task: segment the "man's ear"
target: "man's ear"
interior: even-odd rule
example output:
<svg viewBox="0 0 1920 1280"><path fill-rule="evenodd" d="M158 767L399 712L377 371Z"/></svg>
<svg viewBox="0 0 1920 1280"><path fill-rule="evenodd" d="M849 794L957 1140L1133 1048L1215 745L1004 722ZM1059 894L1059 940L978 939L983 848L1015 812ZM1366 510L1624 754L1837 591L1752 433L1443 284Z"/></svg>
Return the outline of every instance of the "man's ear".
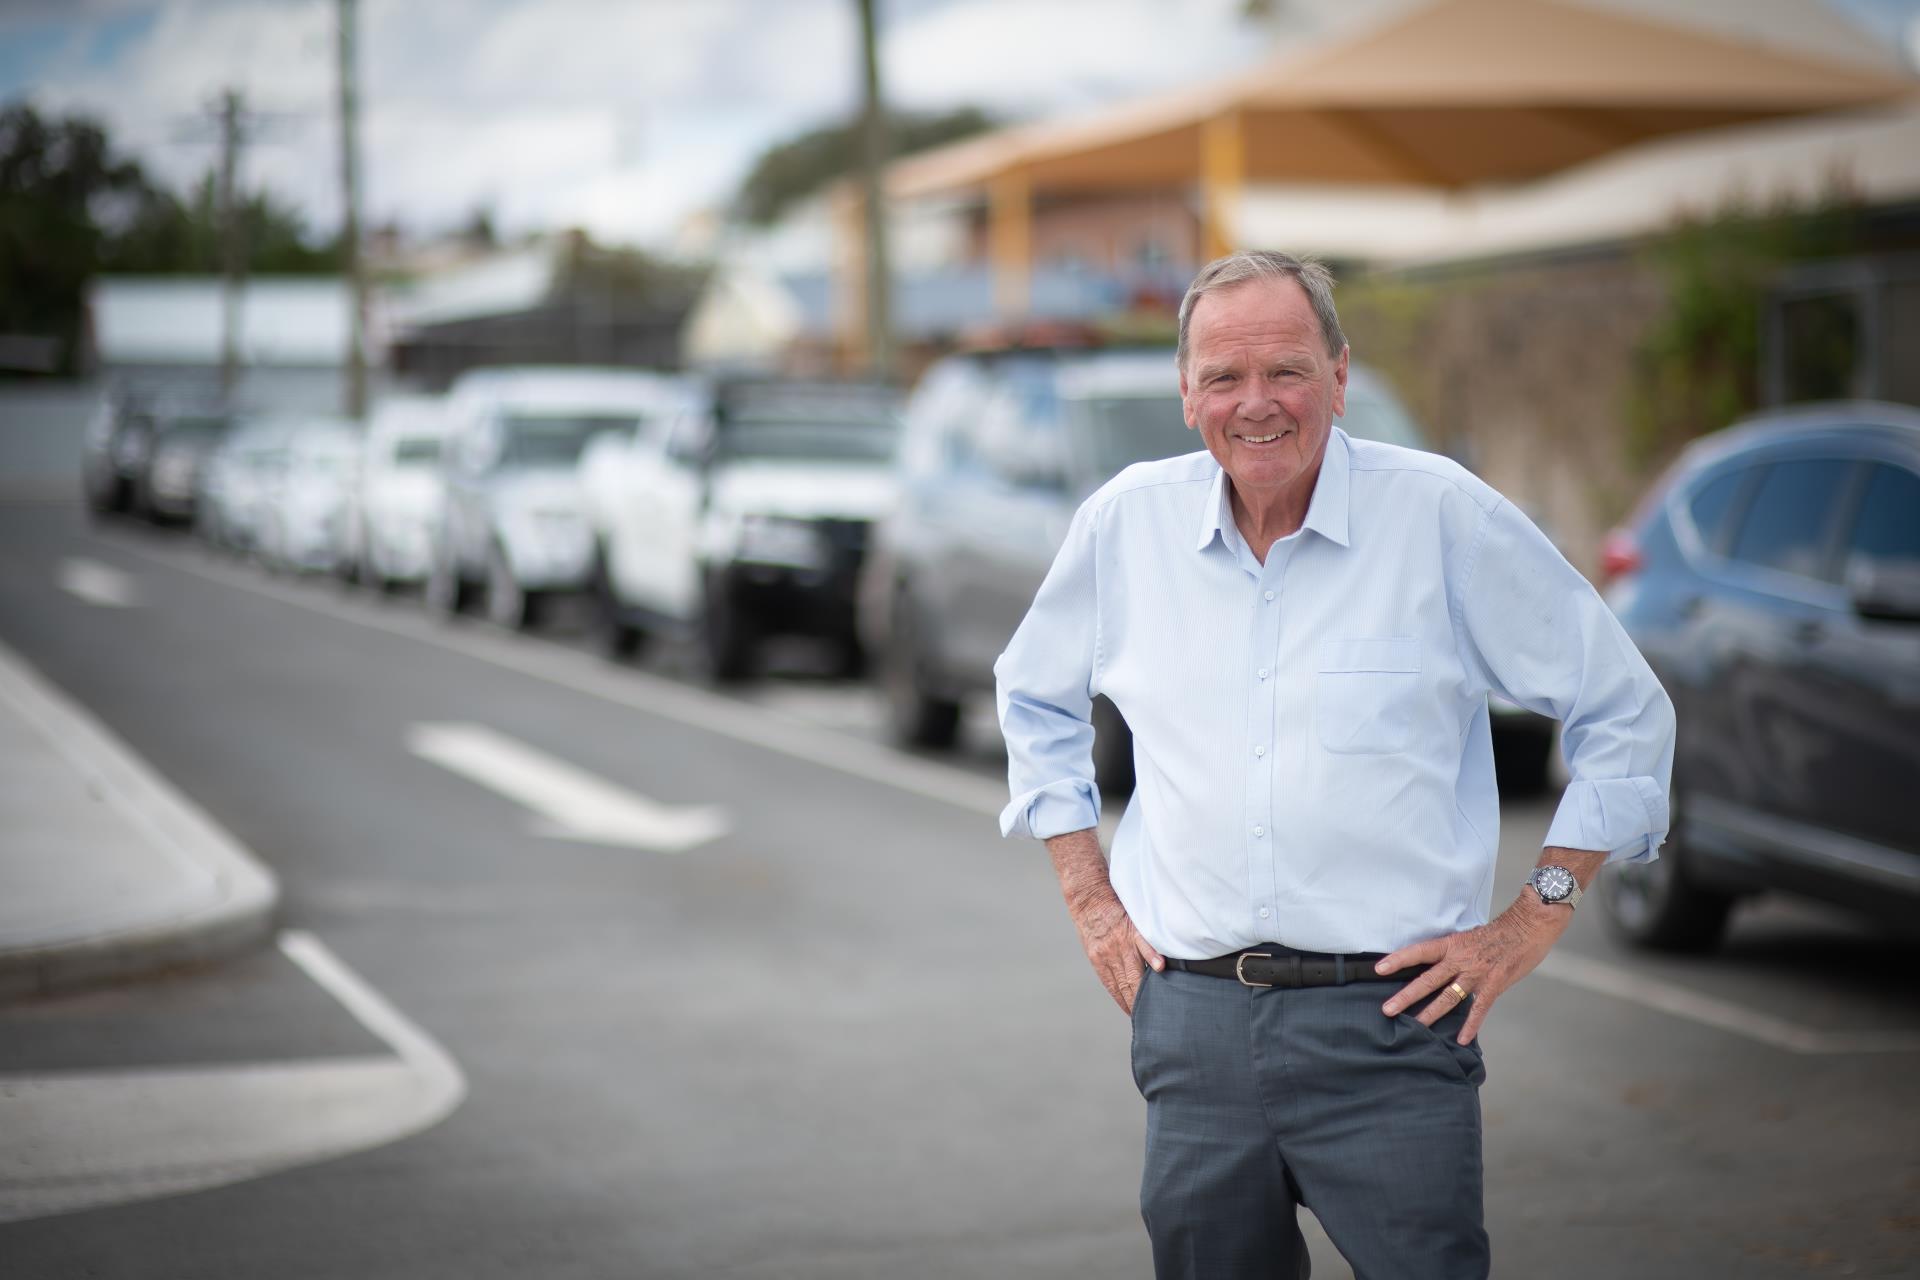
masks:
<svg viewBox="0 0 1920 1280"><path fill-rule="evenodd" d="M1343 347L1334 369L1335 388L1332 400L1333 417L1338 418L1345 416L1345 393L1348 380L1350 347Z"/></svg>
<svg viewBox="0 0 1920 1280"><path fill-rule="evenodd" d="M1185 367L1179 368L1178 385L1182 408L1182 415L1185 426L1190 430L1197 430L1197 425L1189 406L1188 393L1188 379Z"/></svg>

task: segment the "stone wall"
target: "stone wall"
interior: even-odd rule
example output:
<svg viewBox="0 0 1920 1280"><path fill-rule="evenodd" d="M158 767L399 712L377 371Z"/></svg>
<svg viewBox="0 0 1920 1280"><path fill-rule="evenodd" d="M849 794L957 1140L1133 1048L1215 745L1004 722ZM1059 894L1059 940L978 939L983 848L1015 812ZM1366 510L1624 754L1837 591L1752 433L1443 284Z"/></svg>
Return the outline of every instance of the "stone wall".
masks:
<svg viewBox="0 0 1920 1280"><path fill-rule="evenodd" d="M1664 289L1653 273L1626 251L1616 251L1555 260L1426 274L1372 275L1344 283L1339 294L1342 319L1355 358L1382 371L1442 446L1466 456L1485 479L1517 502L1546 528L1572 563L1591 575L1597 567L1601 538L1631 507L1664 458L1641 468L1629 462L1627 417L1636 347L1664 303Z"/></svg>

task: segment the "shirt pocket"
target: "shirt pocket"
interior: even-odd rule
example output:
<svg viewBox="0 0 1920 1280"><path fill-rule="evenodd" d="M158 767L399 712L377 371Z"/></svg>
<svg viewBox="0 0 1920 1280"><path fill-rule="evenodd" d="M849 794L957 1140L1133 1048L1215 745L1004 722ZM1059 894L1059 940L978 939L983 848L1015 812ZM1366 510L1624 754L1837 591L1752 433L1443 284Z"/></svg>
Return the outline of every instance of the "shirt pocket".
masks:
<svg viewBox="0 0 1920 1280"><path fill-rule="evenodd" d="M1412 741L1418 674L1421 668L1421 650L1418 638L1345 638L1324 643L1320 646L1314 720L1322 748L1337 754L1387 754L1405 751Z"/></svg>

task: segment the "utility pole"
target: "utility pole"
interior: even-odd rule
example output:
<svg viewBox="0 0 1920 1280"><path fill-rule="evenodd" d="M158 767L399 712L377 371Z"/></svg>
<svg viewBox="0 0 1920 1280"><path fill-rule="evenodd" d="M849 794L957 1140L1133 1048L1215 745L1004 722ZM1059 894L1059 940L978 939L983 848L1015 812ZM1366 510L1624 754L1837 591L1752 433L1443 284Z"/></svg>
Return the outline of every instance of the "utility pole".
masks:
<svg viewBox="0 0 1920 1280"><path fill-rule="evenodd" d="M891 279L886 230L886 214L881 177L887 158L886 126L878 63L875 0L857 0L861 23L864 75L864 100L862 165L866 250L866 311L869 361L872 375L883 380L891 375L893 367L893 346L891 316Z"/></svg>
<svg viewBox="0 0 1920 1280"><path fill-rule="evenodd" d="M246 254L237 185L238 154L242 144L243 108L239 91L229 88L222 95L219 111L221 146L218 192L222 230L223 266L221 385L223 395L231 397L238 378L240 303L246 268Z"/></svg>
<svg viewBox="0 0 1920 1280"><path fill-rule="evenodd" d="M359 173L357 137L357 95L354 46L356 0L338 0L338 70L343 202L343 225L341 235L342 268L348 283L350 297L345 399L345 412L350 419L363 419L366 409L365 333L367 314L367 290L359 234Z"/></svg>

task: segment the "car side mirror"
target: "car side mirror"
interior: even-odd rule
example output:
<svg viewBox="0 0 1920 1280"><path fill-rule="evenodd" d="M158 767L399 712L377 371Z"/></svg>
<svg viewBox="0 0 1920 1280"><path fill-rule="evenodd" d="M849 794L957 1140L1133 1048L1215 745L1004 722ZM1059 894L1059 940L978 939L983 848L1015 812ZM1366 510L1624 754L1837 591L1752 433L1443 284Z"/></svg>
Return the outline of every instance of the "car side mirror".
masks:
<svg viewBox="0 0 1920 1280"><path fill-rule="evenodd" d="M1850 601L1855 612L1863 618L1895 622L1920 622L1920 564L1905 562L1897 564L1860 564L1849 572L1847 580Z"/></svg>

